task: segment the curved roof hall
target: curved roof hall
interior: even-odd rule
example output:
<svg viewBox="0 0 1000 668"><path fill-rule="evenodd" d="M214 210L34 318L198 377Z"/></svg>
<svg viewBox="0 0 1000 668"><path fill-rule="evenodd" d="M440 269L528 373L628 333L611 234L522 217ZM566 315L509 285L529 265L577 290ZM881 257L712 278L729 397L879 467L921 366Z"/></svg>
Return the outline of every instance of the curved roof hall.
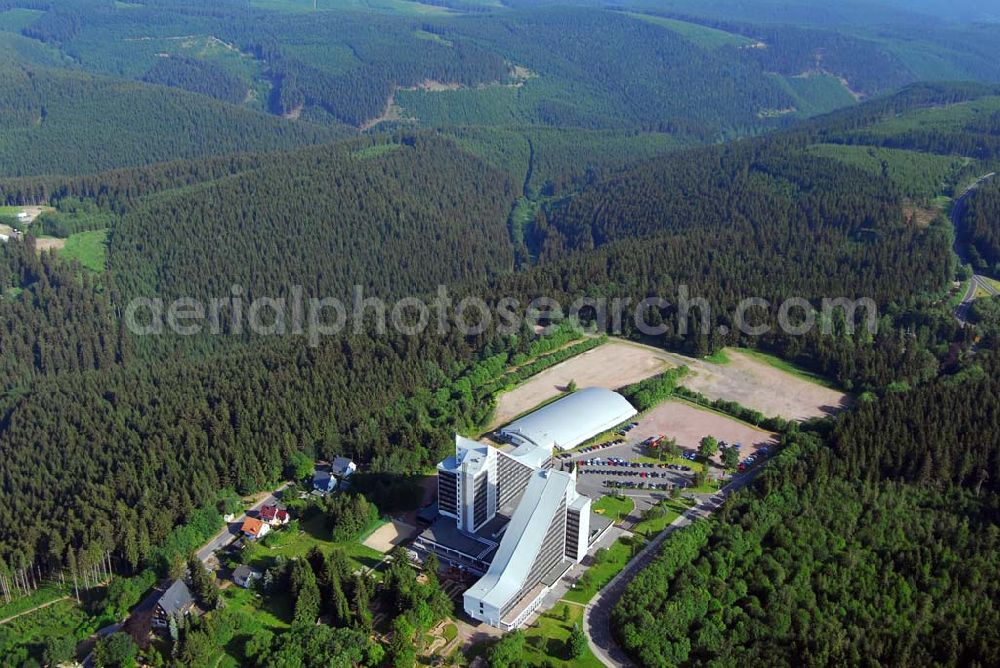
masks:
<svg viewBox="0 0 1000 668"><path fill-rule="evenodd" d="M530 443L543 448L570 449L611 428L626 421L638 413L621 394L604 388L590 387L575 392L514 421L501 429L500 433L519 444Z"/></svg>

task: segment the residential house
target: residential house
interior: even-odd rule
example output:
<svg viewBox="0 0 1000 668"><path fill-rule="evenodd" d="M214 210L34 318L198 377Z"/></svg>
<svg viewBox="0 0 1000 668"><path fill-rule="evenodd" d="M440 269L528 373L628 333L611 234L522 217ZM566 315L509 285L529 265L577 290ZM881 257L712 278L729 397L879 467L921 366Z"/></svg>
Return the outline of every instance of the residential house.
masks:
<svg viewBox="0 0 1000 668"><path fill-rule="evenodd" d="M286 524L290 521L290 516L287 510L275 504L263 506L260 511L260 518L273 527L282 526Z"/></svg>
<svg viewBox="0 0 1000 668"><path fill-rule="evenodd" d="M152 627L161 629L169 627L169 622L171 618L179 619L191 613L195 606L195 601L188 587L183 580L177 579L161 594L153 610Z"/></svg>
<svg viewBox="0 0 1000 668"><path fill-rule="evenodd" d="M313 482L313 487L314 491L323 494L331 492L337 487L337 479L328 471L318 471L314 473Z"/></svg>
<svg viewBox="0 0 1000 668"><path fill-rule="evenodd" d="M234 570L232 578L235 584L241 587L249 589L254 581L259 580L262 576L261 572L247 565L244 564L239 566Z"/></svg>
<svg viewBox="0 0 1000 668"><path fill-rule="evenodd" d="M350 459L343 457L336 457L331 465L331 470L333 474L340 478L345 479L357 471L357 464Z"/></svg>
<svg viewBox="0 0 1000 668"><path fill-rule="evenodd" d="M31 221L31 215L26 212L21 212L17 214L17 221L20 223L27 223Z"/></svg>
<svg viewBox="0 0 1000 668"><path fill-rule="evenodd" d="M270 530L270 525L260 519L249 517L244 520L241 530L244 536L249 540L256 540L265 536Z"/></svg>

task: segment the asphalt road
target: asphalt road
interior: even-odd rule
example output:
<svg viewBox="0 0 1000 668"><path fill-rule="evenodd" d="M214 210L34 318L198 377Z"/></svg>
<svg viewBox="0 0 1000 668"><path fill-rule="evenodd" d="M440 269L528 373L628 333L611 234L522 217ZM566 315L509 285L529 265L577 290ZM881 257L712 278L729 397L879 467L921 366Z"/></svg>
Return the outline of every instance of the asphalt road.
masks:
<svg viewBox="0 0 1000 668"><path fill-rule="evenodd" d="M978 275L973 275L966 292L954 312L955 316L963 326L967 324L968 312L974 300L977 289L981 289L993 296L1000 294L985 277ZM959 242L957 233L958 227L958 221L967 199L978 186L995 175L994 172L981 177L956 200L951 212L951 221L956 231L954 249L963 265L969 262L966 248Z"/></svg>
<svg viewBox="0 0 1000 668"><path fill-rule="evenodd" d="M760 466L735 478L725 487L714 495L706 495L693 507L675 519L673 523L646 545L587 605L584 612L584 627L590 648L603 664L614 667L635 666L613 637L610 623L611 611L634 576L654 558L660 547L673 531L689 525L695 520L705 518L718 509L729 495L743 488L753 480L764 467Z"/></svg>
<svg viewBox="0 0 1000 668"><path fill-rule="evenodd" d="M242 524L248 515L256 515L263 506L277 503L280 498L280 493L290 484L285 482L282 486L255 504L246 512L237 517L198 551L197 556L203 563L207 564L216 551L230 544L239 537Z"/></svg>

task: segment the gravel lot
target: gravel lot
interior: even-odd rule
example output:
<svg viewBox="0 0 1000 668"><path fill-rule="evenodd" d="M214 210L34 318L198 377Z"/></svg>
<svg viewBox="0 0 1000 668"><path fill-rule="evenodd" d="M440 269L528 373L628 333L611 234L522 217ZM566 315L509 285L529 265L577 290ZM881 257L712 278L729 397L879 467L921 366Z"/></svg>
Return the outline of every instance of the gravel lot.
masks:
<svg viewBox="0 0 1000 668"><path fill-rule="evenodd" d="M716 364L680 356L672 356L677 363L688 365L691 371L681 382L683 386L701 393L711 399L726 399L759 411L768 416L779 416L789 419L805 419L833 414L845 408L850 402L849 395L786 372L736 350L726 349L726 354L730 361L725 364Z"/></svg>
<svg viewBox="0 0 1000 668"><path fill-rule="evenodd" d="M534 376L513 390L500 396L491 428L501 426L562 392L572 379L579 388L594 387L617 389L663 372L674 365L667 353L651 348L621 341L613 341L565 361Z"/></svg>

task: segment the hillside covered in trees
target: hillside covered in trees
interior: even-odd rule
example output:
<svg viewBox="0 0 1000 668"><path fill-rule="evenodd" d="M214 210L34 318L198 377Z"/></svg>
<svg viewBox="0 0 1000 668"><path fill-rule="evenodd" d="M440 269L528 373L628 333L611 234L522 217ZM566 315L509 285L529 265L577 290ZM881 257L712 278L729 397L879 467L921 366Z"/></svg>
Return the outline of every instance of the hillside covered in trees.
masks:
<svg viewBox="0 0 1000 668"><path fill-rule="evenodd" d="M618 335L703 357L732 344L762 349L826 375L859 398L840 420L789 428L780 460L715 520L682 532L635 582L614 614L618 638L642 665L725 663L989 663L999 645L997 612L997 342L1000 338L997 301L978 300L962 329L947 300L957 270L947 201L997 164L1000 88L984 83L913 83L917 78L996 80L995 25L948 24L902 9L761 1L757 14L730 0L600 3L508 0L498 5L462 0L354 4L172 0L0 0L0 204L53 206L30 226L15 223L0 252L0 502L16 521L0 526L0 572L75 573L111 562L122 575L165 564L163 548L182 524L214 525L220 489L246 495L275 488L300 462L346 454L389 490L422 474L451 447L454 432L471 433L488 423L497 391L603 339L581 336L566 323L543 340L528 326L501 334L498 319L465 336L450 319L417 335L354 328L310 342L300 331L264 337L221 325L224 336L138 336L124 325L131 299L226 299L235 284L243 298L350 297L356 285L371 297L432 299L436 290L524 306L534 298L668 299L640 314L666 333L645 336L627 312ZM303 654L300 638L361 662L372 647L364 630L308 625L266 636L254 653L260 666ZM778 331L779 303L792 296L806 300L802 312L819 315L823 298L870 298L878 309L878 331L851 330L836 312L802 337ZM975 269L996 270L996 180L970 197L957 233L975 249ZM104 241L88 266L68 259L59 242L96 230ZM736 305L751 295L769 301L749 318L771 330L753 337L736 329ZM177 660L199 665L211 627L185 629ZM707 324L681 328L681 289L711 308ZM294 567L296 598L311 579L304 561ZM583 309L582 324L603 328L595 310ZM311 578L321 580L334 567L315 561ZM327 601L326 613L361 617Z"/></svg>
<svg viewBox="0 0 1000 668"><path fill-rule="evenodd" d="M885 664L990 664L998 642L998 551L997 481L1000 471L998 388L1000 369L996 349L964 375L938 380L920 389L866 402L847 414L830 434L808 432L785 435L785 451L763 472L751 491L728 503L716 519L704 521L669 538L656 560L631 582L613 614L613 628L629 652L644 666L699 665L711 662L776 665L857 663L873 659Z"/></svg>
<svg viewBox="0 0 1000 668"><path fill-rule="evenodd" d="M45 48L18 47L28 59L51 61L63 57L86 71L174 86L256 109L316 122L365 128L375 121L451 125L542 125L559 127L653 129L704 139L750 134L855 102L853 96L874 96L919 79L996 80L998 72L991 46L998 35L992 26L940 26L905 12L886 9L877 35L815 6L790 19L776 9L758 12L757 22L740 15L744 10L721 1L654 8L643 2L626 2L605 9L590 2L550 3L373 3L366 14L351 4L322 6L316 13L280 3L215 2L210 8L193 6L188 0L145 0L127 4L90 0L46 4L23 0L4 6L32 8L34 19L12 23L10 31ZM932 46L933 58L922 57L912 44L916 37Z"/></svg>
<svg viewBox="0 0 1000 668"><path fill-rule="evenodd" d="M0 176L87 173L134 165L144 165L176 159L245 151L272 150L333 140L338 134L331 128L292 123L189 93L141 83L88 75L83 73L4 63L0 65L0 121L5 129L0 139Z"/></svg>
<svg viewBox="0 0 1000 668"><path fill-rule="evenodd" d="M969 199L959 218L959 240L968 245L970 261L975 269L996 276L1000 276L1000 209L1000 183L994 177L979 186Z"/></svg>
<svg viewBox="0 0 1000 668"><path fill-rule="evenodd" d="M154 197L127 212L117 227L109 248L110 271L125 297L147 296L208 298L227 295L231 286L240 285L248 296L287 297L292 286L302 286L306 297L336 297L346 300L356 284L374 295L391 296L433 292L438 284L480 279L510 269L512 261L506 221L513 197L512 186L503 174L441 139L408 137L398 142L369 145L350 143L276 156L258 168Z"/></svg>
<svg viewBox="0 0 1000 668"><path fill-rule="evenodd" d="M223 337L213 345L183 344L178 359L169 336L158 349L121 330L119 305L132 296L226 297L232 283L244 284L248 295L285 295L297 283L314 295L343 295L355 282L383 295L431 295L438 281L462 295L527 300L543 295L569 302L582 295L641 299L653 293L674 299L681 284L713 305L711 328L677 332L675 306L666 306L647 316L671 326L656 343L703 355L729 344L762 345L831 375L849 388L879 391L890 385L917 386L936 376L951 342L962 338L940 298L953 273L946 222L924 227L911 224L902 211L903 194L891 179L809 153L784 138L693 150L612 175L541 211L530 230L538 255L535 264L515 273L506 215L516 195L508 177L441 137L419 134L255 157L219 158L71 178L18 179L2 184L9 198L33 193L91 198L120 216L112 229L107 273L81 285L50 260L7 254L9 286L21 292L0 302L18 344L4 353L6 398L1 428L7 455L0 468L22 493L6 500L25 520L17 533L3 536L5 559L58 561L92 542L121 551L126 524L154 543L187 510L207 501L210 490L229 485L248 492L275 481L291 452L347 453L383 471L410 473L435 460L455 424L479 423L490 404L487 388L501 369L452 385L475 360L528 345L530 334L512 342L497 338L495 321L475 338L457 336L386 339L371 332L326 338L314 349L302 337L264 338ZM718 332L717 324L731 325L735 303L749 293L772 301L757 317L773 327L777 302L789 296L871 296L881 308L882 326L878 334L813 331L801 338L774 333L755 340ZM170 497L147 496L148 510L124 520L103 500L127 497L140 504L140 480L169 479ZM60 473L38 463L57 450ZM40 309L40 296L53 305L71 303L64 311ZM641 337L626 317L623 335ZM49 318L69 324L60 331Z"/></svg>

